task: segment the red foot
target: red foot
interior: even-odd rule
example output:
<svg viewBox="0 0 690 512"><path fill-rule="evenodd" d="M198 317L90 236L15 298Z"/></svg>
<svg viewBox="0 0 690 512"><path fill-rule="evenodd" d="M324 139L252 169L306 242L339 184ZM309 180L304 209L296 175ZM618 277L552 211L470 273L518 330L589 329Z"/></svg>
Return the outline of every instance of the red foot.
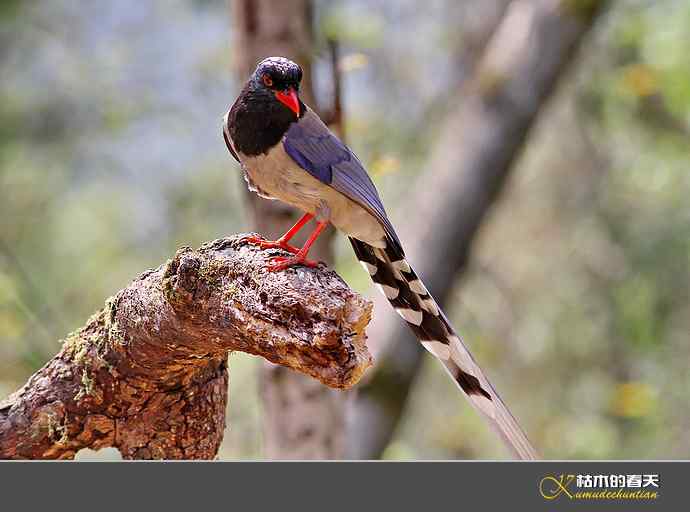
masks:
<svg viewBox="0 0 690 512"><path fill-rule="evenodd" d="M318 261L309 260L305 257L301 257L297 255L290 257L284 257L278 256L270 258L267 268L268 271L275 272L283 270L296 265L302 265L308 267L313 268L319 265Z"/></svg>
<svg viewBox="0 0 690 512"><path fill-rule="evenodd" d="M288 252L295 254L300 250L286 242L281 240L273 241L269 241L259 236L250 235L244 238L243 242L253 245L259 246L262 250L275 248L282 249Z"/></svg>

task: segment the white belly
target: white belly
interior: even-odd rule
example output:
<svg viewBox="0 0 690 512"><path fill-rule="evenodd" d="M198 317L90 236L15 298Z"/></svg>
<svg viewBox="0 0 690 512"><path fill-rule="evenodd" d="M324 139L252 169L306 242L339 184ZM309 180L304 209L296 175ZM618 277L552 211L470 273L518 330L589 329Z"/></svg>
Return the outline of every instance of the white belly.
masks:
<svg viewBox="0 0 690 512"><path fill-rule="evenodd" d="M313 214L319 221L327 221L346 234L376 247L385 247L385 233L378 221L368 211L333 188L321 182L296 164L284 150L281 143L264 155L250 157L239 153L246 178L250 187L264 197L281 200L305 212Z"/></svg>

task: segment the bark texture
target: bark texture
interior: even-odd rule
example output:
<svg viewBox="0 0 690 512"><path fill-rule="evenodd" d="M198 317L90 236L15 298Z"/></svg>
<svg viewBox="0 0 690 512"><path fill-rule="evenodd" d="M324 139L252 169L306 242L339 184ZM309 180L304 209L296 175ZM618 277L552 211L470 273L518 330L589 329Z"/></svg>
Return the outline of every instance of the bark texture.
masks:
<svg viewBox="0 0 690 512"><path fill-rule="evenodd" d="M27 384L0 404L0 459L71 459L81 448L117 447L125 459L210 459L215 457L223 436L228 383L227 352L241 350L303 373L331 387L343 389L353 385L371 363L364 330L371 316L371 304L350 290L337 274L322 265L315 269L296 267L276 274L265 271L268 257L281 251L261 251L242 242L240 236L212 241L195 250L183 248L163 266L147 271L108 301L103 309L91 317L84 327L69 336L56 356L28 380Z"/></svg>
<svg viewBox="0 0 690 512"><path fill-rule="evenodd" d="M407 201L415 206L417 214L399 229L409 260L436 299L443 306L458 276L467 264L471 245L480 226L500 192L531 128L585 35L592 26L607 2L603 0L514 0L509 4L505 14L487 45L471 79L465 82L455 96L464 100L447 116L427 166L428 172L419 177L423 186L409 188L418 192ZM348 412L347 458L377 459L389 443L403 411L413 381L421 364L423 350L397 315L380 314L388 309L385 300L375 301L376 319L369 332L376 345L377 367L365 384L360 386Z"/></svg>
<svg viewBox="0 0 690 512"><path fill-rule="evenodd" d="M272 459L342 459L344 446L344 397L298 374L268 363L262 368L261 391L264 408L263 421L265 455ZM263 58L276 55L289 58L300 64L305 72L300 91L301 99L319 113L312 89L312 57L314 53L312 22L312 0L234 0L230 3L234 37L234 69L239 80L245 80ZM277 201L268 201L247 190L246 199L252 222L252 228L268 238L277 239L294 223L301 213L289 206ZM311 257L328 262L332 261L331 244L335 232L330 226L319 238L310 252ZM294 239L296 244L304 241L310 226Z"/></svg>

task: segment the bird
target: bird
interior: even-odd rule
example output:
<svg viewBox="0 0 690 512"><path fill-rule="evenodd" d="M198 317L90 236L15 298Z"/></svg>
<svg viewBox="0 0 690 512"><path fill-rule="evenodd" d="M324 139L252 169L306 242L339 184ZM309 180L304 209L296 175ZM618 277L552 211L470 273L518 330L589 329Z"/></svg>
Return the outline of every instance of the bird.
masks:
<svg viewBox="0 0 690 512"><path fill-rule="evenodd" d="M357 258L377 286L427 350L438 360L470 403L488 422L516 458L527 460L539 459L537 452L435 300L407 260L400 240L385 210L381 197L361 161L300 98L299 94L303 71L299 65L285 57L269 57L260 62L223 118L222 131L228 150L239 164L249 188L262 197L282 201L302 211L304 215L283 236L272 242L258 235L250 235L244 240L263 249L279 248L291 255L269 258L267 270L275 273L297 265L312 267L318 264L308 258L309 248L330 223L348 237ZM310 220L315 220L316 227L300 249L289 242Z"/></svg>

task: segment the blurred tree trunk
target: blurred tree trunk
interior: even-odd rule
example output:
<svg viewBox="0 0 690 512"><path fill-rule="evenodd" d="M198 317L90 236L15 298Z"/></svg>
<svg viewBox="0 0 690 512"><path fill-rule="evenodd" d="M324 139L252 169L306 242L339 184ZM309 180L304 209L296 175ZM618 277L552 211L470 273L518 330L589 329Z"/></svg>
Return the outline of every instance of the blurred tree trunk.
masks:
<svg viewBox="0 0 690 512"><path fill-rule="evenodd" d="M266 363L261 372L261 385L264 408L264 438L265 456L272 459L333 459L342 457L344 442L344 395L290 370ZM313 53L312 0L232 0L230 6L235 35L234 50L234 66L238 80L246 80L259 61L268 56L284 56L298 62L305 71L300 95L304 102L317 109L313 92L311 63ZM246 199L254 229L266 237L275 239L284 233L298 218L299 212L283 203L263 199L247 190ZM334 232L330 227L319 239L310 253L314 258L328 262L332 261L331 243ZM310 224L295 242L304 241Z"/></svg>
<svg viewBox="0 0 690 512"><path fill-rule="evenodd" d="M582 39L604 6L605 1L545 0L513 0L489 41L472 77L459 89L456 96L464 99L447 117L432 151L426 173L419 177L424 186L411 187L416 193L407 203L415 205L416 212L401 229L399 234L418 273L438 301L444 304L458 276L466 266L471 244L492 203L496 200L525 141L528 133ZM360 386L348 410L347 457L352 458L378 459L392 437L405 405L414 378L421 364L423 350L397 316L381 314L389 309L382 299L375 303L376 316L368 335L379 345L376 370L368 375L366 384Z"/></svg>

